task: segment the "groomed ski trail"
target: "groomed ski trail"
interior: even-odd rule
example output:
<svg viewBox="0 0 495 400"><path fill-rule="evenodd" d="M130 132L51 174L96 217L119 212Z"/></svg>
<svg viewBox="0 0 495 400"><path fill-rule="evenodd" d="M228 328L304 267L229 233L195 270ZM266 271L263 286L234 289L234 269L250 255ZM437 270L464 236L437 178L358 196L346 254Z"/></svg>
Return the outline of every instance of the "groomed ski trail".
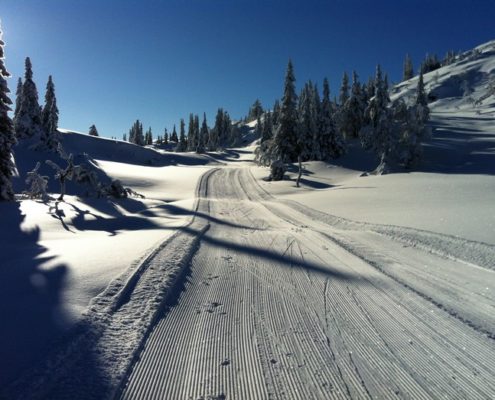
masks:
<svg viewBox="0 0 495 400"><path fill-rule="evenodd" d="M330 216L273 199L259 187L247 168L221 168L212 173L207 182L206 195L200 201L200 208L209 215L210 228L201 239L200 246L188 267L187 276L163 310L118 395L122 399L237 399L422 398L495 398L495 348L493 339L495 331L494 272L481 262L448 255L448 238L438 236L443 247L437 251L416 245L413 233L423 237L427 234L406 229L402 238L390 233L397 227L383 227L384 233L360 223L341 226ZM404 244L404 236L413 244Z"/></svg>

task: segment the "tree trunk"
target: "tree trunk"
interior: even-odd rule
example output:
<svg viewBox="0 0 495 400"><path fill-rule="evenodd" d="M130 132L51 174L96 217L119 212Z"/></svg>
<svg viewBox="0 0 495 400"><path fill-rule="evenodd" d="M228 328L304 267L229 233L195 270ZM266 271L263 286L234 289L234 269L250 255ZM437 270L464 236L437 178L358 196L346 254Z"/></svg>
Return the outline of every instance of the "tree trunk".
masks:
<svg viewBox="0 0 495 400"><path fill-rule="evenodd" d="M300 187L300 181L302 173L302 158L300 154L298 157L298 165L299 169L298 176L296 182L296 186L299 187Z"/></svg>

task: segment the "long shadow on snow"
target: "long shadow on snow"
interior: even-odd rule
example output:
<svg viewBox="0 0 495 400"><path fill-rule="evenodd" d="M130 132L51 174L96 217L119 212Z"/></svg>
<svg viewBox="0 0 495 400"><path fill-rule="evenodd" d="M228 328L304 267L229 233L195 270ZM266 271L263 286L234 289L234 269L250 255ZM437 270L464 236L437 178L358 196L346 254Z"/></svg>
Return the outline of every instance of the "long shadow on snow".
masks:
<svg viewBox="0 0 495 400"><path fill-rule="evenodd" d="M61 293L66 281L68 270L67 265L59 264L48 269L42 268L46 262L53 261L55 257L45 255L47 249L40 244L41 230L37 227L31 230L23 230L21 226L25 219L18 202L0 202L0 211L2 226L0 233L0 248L2 248L2 260L0 267L0 399L13 399L23 397L10 385L35 365L42 363L56 344L63 340L72 325L65 311ZM97 372L98 360L91 360L90 365L93 369L93 382L99 382L100 378Z"/></svg>
<svg viewBox="0 0 495 400"><path fill-rule="evenodd" d="M201 239L201 241L220 248L237 252L268 261L277 263L288 267L305 269L312 272L336 279L350 281L358 281L363 282L359 277L352 274L336 270L330 266L299 259L286 254L281 254L268 249L255 247L244 244L243 245L212 237L209 230ZM200 232L187 226L179 229L197 236Z"/></svg>
<svg viewBox="0 0 495 400"><path fill-rule="evenodd" d="M70 205L77 214L69 222L77 231L104 231L113 236L117 235L121 231L134 231L144 229L178 229L175 227L165 227L161 226L157 223L153 222L152 218L166 218L173 219L173 216L195 216L204 218L210 222L230 227L253 230L259 230L253 227L232 223L226 220L219 219L204 213L196 211L192 211L185 208L170 204L162 204L149 208L143 203L134 199L124 199L116 201L112 201L107 199L88 199L84 200L88 205L109 216L105 217L94 213L87 209L85 210L68 201L66 204ZM50 210L53 216L60 221L65 230L71 231L68 222L64 219L65 215L58 207L58 201ZM153 210L161 209L171 215L170 217L161 215ZM136 215L126 215L117 206L121 207L127 211Z"/></svg>

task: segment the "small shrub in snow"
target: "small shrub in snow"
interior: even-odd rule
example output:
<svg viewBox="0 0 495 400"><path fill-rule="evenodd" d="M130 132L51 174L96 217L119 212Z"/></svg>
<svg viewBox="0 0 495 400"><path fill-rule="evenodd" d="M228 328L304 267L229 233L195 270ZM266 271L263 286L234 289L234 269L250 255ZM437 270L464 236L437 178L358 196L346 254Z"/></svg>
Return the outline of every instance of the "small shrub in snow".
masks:
<svg viewBox="0 0 495 400"><path fill-rule="evenodd" d="M60 195L58 198L59 201L63 201L63 198L66 192L66 180L73 180L74 172L73 155L66 156L65 153L61 151L61 147L59 144L59 152L61 155L64 154L63 158L67 161L67 165L64 169L51 160L46 160L46 163L50 166L56 171L55 178L59 180L60 186Z"/></svg>
<svg viewBox="0 0 495 400"><path fill-rule="evenodd" d="M27 173L26 184L30 186L28 190L23 193L32 199L40 199L44 201L48 201L49 197L47 193L47 186L49 178L47 176L43 176L38 173L41 164L38 161L35 167L32 171Z"/></svg>

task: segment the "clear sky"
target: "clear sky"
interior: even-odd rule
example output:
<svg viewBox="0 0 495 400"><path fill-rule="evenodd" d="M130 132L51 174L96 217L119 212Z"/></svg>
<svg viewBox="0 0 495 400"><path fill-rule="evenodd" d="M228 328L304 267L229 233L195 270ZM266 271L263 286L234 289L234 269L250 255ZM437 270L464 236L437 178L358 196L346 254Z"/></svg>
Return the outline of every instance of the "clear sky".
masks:
<svg viewBox="0 0 495 400"><path fill-rule="evenodd" d="M13 93L18 79L24 72L24 58L30 55L33 65L34 77L43 100L47 76L53 74L60 111L60 127L86 132L93 122L102 135L121 137L138 117L145 127L151 126L155 135L192 113L205 113L211 126L217 107L225 107L234 119L245 115L256 97L268 108L281 96L284 75L288 58L293 59L298 87L310 78L320 84L328 76L334 95L338 89L343 71L356 70L363 81L373 74L376 63L380 62L392 81L400 80L404 55L409 52L416 67L427 52L443 56L448 49L465 50L495 38L495 0L387 0L268 1L214 0L0 0L0 12L6 45L6 66L14 77L8 82Z"/></svg>

